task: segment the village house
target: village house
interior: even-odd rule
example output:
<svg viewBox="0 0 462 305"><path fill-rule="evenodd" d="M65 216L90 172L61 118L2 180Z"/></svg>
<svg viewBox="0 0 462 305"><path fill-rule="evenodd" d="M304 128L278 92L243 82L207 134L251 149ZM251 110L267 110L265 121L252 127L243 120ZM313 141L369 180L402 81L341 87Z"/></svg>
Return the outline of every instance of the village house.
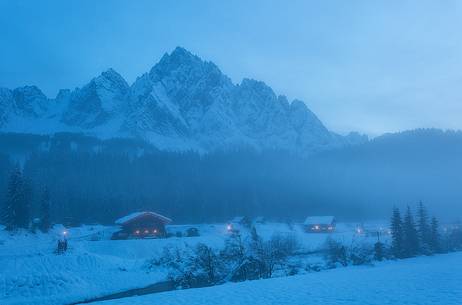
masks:
<svg viewBox="0 0 462 305"><path fill-rule="evenodd" d="M250 227L252 223L251 219L249 217L245 216L237 216L227 223L227 231L232 232L239 231L241 227Z"/></svg>
<svg viewBox="0 0 462 305"><path fill-rule="evenodd" d="M307 217L303 224L305 231L309 233L329 233L334 232L336 223L335 217L333 216L310 216L312 217Z"/></svg>
<svg viewBox="0 0 462 305"><path fill-rule="evenodd" d="M169 218L154 212L145 211L143 212L136 212L128 215L116 220L115 223L121 227L121 230L113 234L112 239L146 238L160 238L166 236L166 231L165 226L173 221Z"/></svg>

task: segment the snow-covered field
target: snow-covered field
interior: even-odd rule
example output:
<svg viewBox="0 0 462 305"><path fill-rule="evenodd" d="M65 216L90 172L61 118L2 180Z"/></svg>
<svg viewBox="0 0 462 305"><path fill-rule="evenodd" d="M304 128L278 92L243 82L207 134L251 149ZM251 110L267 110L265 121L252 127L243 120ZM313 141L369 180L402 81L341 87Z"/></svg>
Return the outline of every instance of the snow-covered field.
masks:
<svg viewBox="0 0 462 305"><path fill-rule="evenodd" d="M164 239L130 240L109 240L112 232L118 228L99 226L85 226L68 230L69 250L65 255L57 255L53 253L56 247L56 242L64 230L58 225L48 234L36 234L26 233L11 235L0 229L0 305L60 305L109 294L129 289L143 287L166 279L168 271L160 267L148 269L147 262L159 256L165 247L188 247L201 242L217 248L221 247L228 235L225 224L208 224L206 225L195 225L200 231L200 237L175 237ZM265 238L269 238L274 234L294 234L299 241L303 250L315 250L323 244L328 234L308 234L303 232L301 226L296 224L291 226L284 223L257 224L257 232ZM355 233L356 224L339 224L337 232L329 235L348 244L355 240L375 241L375 237L367 237ZM184 232L189 226L170 226L168 230L174 233L178 231Z"/></svg>
<svg viewBox="0 0 462 305"><path fill-rule="evenodd" d="M94 305L212 305L244 305L248 304L257 305L366 305L462 305L462 253L451 253L451 254L423 257L399 261L388 261L372 267L350 267L309 274L305 275L228 284L213 287L196 289L173 291L156 294L95 303Z"/></svg>

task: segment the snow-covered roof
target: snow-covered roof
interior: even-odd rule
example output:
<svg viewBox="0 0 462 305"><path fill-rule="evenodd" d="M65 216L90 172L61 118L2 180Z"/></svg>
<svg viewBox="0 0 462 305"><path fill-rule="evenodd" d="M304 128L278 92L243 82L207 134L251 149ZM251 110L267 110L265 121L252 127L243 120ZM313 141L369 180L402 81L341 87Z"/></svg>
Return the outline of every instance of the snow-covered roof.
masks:
<svg viewBox="0 0 462 305"><path fill-rule="evenodd" d="M148 211L144 211L142 212L135 212L125 216L116 220L115 223L119 225L122 225L135 219L141 216L148 215L150 215L160 219L162 221L166 223L169 223L173 221L169 218L154 212Z"/></svg>
<svg viewBox="0 0 462 305"><path fill-rule="evenodd" d="M311 217L307 217L304 223L304 225L319 224L331 224L333 223L335 219L334 216L309 216Z"/></svg>

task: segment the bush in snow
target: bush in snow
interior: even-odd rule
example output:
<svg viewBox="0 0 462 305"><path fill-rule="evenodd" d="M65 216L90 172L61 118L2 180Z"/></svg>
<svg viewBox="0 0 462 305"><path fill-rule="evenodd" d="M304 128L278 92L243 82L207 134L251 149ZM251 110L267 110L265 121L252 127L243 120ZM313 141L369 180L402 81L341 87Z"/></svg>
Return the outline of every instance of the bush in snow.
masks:
<svg viewBox="0 0 462 305"><path fill-rule="evenodd" d="M193 287L197 284L197 280L195 274L195 269L193 253L190 248L181 249L178 247L172 248L166 246L163 250L163 254L159 258L152 261L149 267L150 269L154 266L162 266L166 267L170 270L168 275L168 279L172 281L177 287L182 287L186 288Z"/></svg>
<svg viewBox="0 0 462 305"><path fill-rule="evenodd" d="M287 262L288 257L294 254L299 245L293 235L285 235L275 234L269 241L264 241L257 233L254 226L251 230L251 236L249 242L244 242L239 233L233 233L226 243L225 249L222 252L222 256L231 268L229 276L229 279L233 281L240 281L272 277L276 268L283 268ZM290 272L292 274L296 273L294 266Z"/></svg>
<svg viewBox="0 0 462 305"><path fill-rule="evenodd" d="M351 264L355 265L359 265L370 264L374 259L374 247L371 245L367 243L353 243L349 250L348 251L348 257Z"/></svg>
<svg viewBox="0 0 462 305"><path fill-rule="evenodd" d="M222 279L226 269L221 259L216 251L212 248L204 244L200 243L196 246L195 253L195 257L194 261L196 269L196 274L200 274L200 277L205 279L207 284L214 284L218 282Z"/></svg>
<svg viewBox="0 0 462 305"><path fill-rule="evenodd" d="M185 288L206 286L215 284L222 280L226 272L222 261L217 252L213 249L205 244L200 243L194 248L188 247L184 248L175 247L177 248L165 247L162 254L159 258L152 261L148 264L149 270L155 266L162 266L169 269L168 279L173 282L175 286Z"/></svg>
<svg viewBox="0 0 462 305"><path fill-rule="evenodd" d="M199 231L197 228L193 227L186 229L186 236L189 237L195 237L200 236Z"/></svg>
<svg viewBox="0 0 462 305"><path fill-rule="evenodd" d="M325 246L325 257L327 264L328 268L335 268L339 266L347 266L348 264L348 260L347 249L341 242L337 241L332 238L329 237L326 241Z"/></svg>

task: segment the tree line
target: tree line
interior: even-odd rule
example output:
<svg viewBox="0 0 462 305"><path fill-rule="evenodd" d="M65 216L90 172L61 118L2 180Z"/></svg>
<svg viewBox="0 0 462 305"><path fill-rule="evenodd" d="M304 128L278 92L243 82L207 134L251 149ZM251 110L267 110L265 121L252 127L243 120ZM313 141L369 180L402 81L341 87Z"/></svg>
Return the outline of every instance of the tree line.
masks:
<svg viewBox="0 0 462 305"><path fill-rule="evenodd" d="M416 209L416 220L414 214L409 206L407 206L404 217L399 209L395 207L393 211L390 224L391 238L391 253L396 258L408 258L420 255L430 255L435 253L439 253L445 250L451 250L443 247L438 220L434 216L430 218L427 210L421 201Z"/></svg>
<svg viewBox="0 0 462 305"><path fill-rule="evenodd" d="M121 153L94 151L50 150L29 155L20 166L8 156L0 155L0 204L3 208L10 201L9 184L19 170L29 190L24 190L27 204L19 214L39 216L43 190L46 186L50 200L50 217L52 222L68 225L78 225L84 223L113 224L116 219L135 211L152 210L171 218L177 223L221 222L240 215L252 217L261 215L279 220L292 219L302 220L305 215L324 213L341 215L347 218L357 216L352 207L338 207L335 201L322 198L314 180L310 176L314 171L307 168L311 161L283 152L259 152L244 150L228 152L219 152L203 155L193 152L171 152L153 151L142 153Z"/></svg>
<svg viewBox="0 0 462 305"><path fill-rule="evenodd" d="M443 154L433 162L426 162L432 155L426 156L413 150L407 153L405 158L388 153L380 155L374 145L324 153L320 155L305 157L282 151L256 151L244 148L210 153L160 151L152 147L130 145L120 139L111 141L61 136L45 141L35 139L32 146L41 148L34 150L27 145L27 139L13 137L8 140L0 136L0 154L0 205L3 209L8 201L8 184L15 168L19 167L29 189L27 211L23 209L30 219L39 218L43 190L46 186L50 200L50 222L71 225L86 223L113 224L116 219L136 211L151 210L172 218L175 223L185 223L224 222L235 216L261 216L280 221L288 220L301 221L308 215L334 215L345 221L383 217L388 214L392 202L399 200L412 200L417 194L429 204L439 201L440 214L447 213L451 217L461 209L452 202L459 202L458 177L449 176L459 173L460 159ZM445 173L446 182L441 184L441 175L436 182L432 173L435 168Z"/></svg>

